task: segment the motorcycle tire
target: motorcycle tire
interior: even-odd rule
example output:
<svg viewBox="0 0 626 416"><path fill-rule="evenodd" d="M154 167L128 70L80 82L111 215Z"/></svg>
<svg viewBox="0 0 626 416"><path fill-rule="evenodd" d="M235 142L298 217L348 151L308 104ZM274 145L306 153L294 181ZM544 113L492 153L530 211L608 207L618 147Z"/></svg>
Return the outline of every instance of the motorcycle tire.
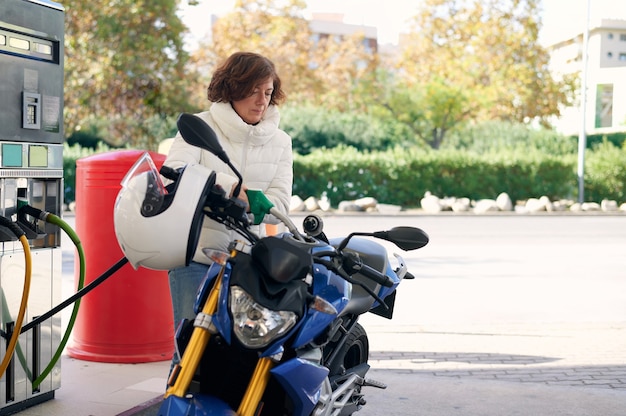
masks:
<svg viewBox="0 0 626 416"><path fill-rule="evenodd" d="M328 367L330 371L329 375L341 375L348 369L352 368L364 363L367 363L369 355L369 343L366 331L361 325L357 323L348 334L347 338L340 351L333 362Z"/></svg>

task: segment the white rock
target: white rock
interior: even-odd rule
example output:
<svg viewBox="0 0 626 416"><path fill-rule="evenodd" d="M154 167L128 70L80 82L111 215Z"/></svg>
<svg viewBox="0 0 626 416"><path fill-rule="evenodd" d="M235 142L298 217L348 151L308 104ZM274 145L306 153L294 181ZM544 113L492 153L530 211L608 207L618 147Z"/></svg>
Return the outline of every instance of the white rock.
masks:
<svg viewBox="0 0 626 416"><path fill-rule="evenodd" d="M583 210L582 207L582 205L580 203L576 202L570 206L570 211L575 212L579 212Z"/></svg>
<svg viewBox="0 0 626 416"><path fill-rule="evenodd" d="M546 196L542 196L541 198L540 196L540 201L544 204L546 211L552 212L553 211L554 211L553 205L550 199Z"/></svg>
<svg viewBox="0 0 626 416"><path fill-rule="evenodd" d="M469 211L471 206L471 202L469 198L463 197L465 198L457 198L454 202L451 207L453 212L465 212Z"/></svg>
<svg viewBox="0 0 626 416"><path fill-rule="evenodd" d="M329 199L325 193L318 202L319 208L323 211L329 211L331 207L331 203Z"/></svg>
<svg viewBox="0 0 626 416"><path fill-rule="evenodd" d="M305 210L311 212L315 211L319 209L320 209L317 199L314 197L308 197L304 202Z"/></svg>
<svg viewBox="0 0 626 416"><path fill-rule="evenodd" d="M564 200L560 200L558 201L554 201L552 204L553 211L561 212L566 211L571 204L569 201Z"/></svg>
<svg viewBox="0 0 626 416"><path fill-rule="evenodd" d="M613 212L618 211L618 208L617 201L613 200L607 200L605 199L601 201L601 210L605 212Z"/></svg>
<svg viewBox="0 0 626 416"><path fill-rule="evenodd" d="M457 198L451 197L444 197L446 198L441 198L440 201L442 211L452 211L453 207L457 200Z"/></svg>
<svg viewBox="0 0 626 416"><path fill-rule="evenodd" d="M529 198L526 202L525 208L528 213L533 213L537 212L546 211L546 201L542 199L533 198Z"/></svg>
<svg viewBox="0 0 626 416"><path fill-rule="evenodd" d="M480 214L488 212L495 212L499 211L499 209L495 200L491 199L483 199L478 201L477 201L474 207L474 212Z"/></svg>
<svg viewBox="0 0 626 416"><path fill-rule="evenodd" d="M290 205L290 212L300 212L305 210L305 206L304 202L299 196L295 195L294 194L291 198Z"/></svg>
<svg viewBox="0 0 626 416"><path fill-rule="evenodd" d="M437 213L442 211L442 206L439 198L438 197L427 192L422 200L421 198L420 204L422 208L425 212L432 213Z"/></svg>
<svg viewBox="0 0 626 416"><path fill-rule="evenodd" d="M375 208L377 204L378 203L376 199L372 197L363 197L353 201L357 206L361 207L362 210L366 210L369 208Z"/></svg>
<svg viewBox="0 0 626 416"><path fill-rule="evenodd" d="M362 208L353 201L341 201L338 206L338 211L343 212L356 212L363 211Z"/></svg>
<svg viewBox="0 0 626 416"><path fill-rule="evenodd" d="M581 207L582 209L582 211L600 211L601 209L601 205L595 202L584 202Z"/></svg>
<svg viewBox="0 0 626 416"><path fill-rule="evenodd" d="M507 193L503 192L501 193L500 193L496 199L496 204L500 211L512 211L513 207L513 205L510 197Z"/></svg>
<svg viewBox="0 0 626 416"><path fill-rule="evenodd" d="M387 204L383 204L379 203L376 207L378 212L385 214L393 214L397 213L401 211L401 206L397 205Z"/></svg>

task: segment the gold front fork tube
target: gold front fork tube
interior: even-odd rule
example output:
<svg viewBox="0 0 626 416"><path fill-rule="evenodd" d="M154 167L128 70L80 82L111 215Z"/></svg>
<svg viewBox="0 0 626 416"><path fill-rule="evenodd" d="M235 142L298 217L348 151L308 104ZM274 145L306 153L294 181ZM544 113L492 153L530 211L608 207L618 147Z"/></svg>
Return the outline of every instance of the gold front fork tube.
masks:
<svg viewBox="0 0 626 416"><path fill-rule="evenodd" d="M184 397L188 389L194 374L203 354L210 337L210 333L207 329L200 327L194 327L190 340L184 352L180 362L173 368L168 384L169 388L166 390L165 397L172 395L180 397ZM213 315L217 309L218 298L225 268L223 266L201 312L207 315ZM171 378L174 378L174 385L171 384Z"/></svg>
<svg viewBox="0 0 626 416"><path fill-rule="evenodd" d="M265 357L259 359L256 367L244 396L237 412L238 416L254 416L260 401L269 381L271 368L273 367L273 363L271 359Z"/></svg>

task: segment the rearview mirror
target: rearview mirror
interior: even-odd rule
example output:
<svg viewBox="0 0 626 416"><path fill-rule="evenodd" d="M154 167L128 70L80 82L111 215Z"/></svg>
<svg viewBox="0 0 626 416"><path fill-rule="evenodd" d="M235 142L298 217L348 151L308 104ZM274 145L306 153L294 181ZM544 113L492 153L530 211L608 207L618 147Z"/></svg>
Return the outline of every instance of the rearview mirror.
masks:
<svg viewBox="0 0 626 416"><path fill-rule="evenodd" d="M397 246L405 251L418 249L423 247L429 243L429 237L426 232L416 227L402 226L398 226L386 231L382 231L371 233L374 237L386 240L392 242Z"/></svg>
<svg viewBox="0 0 626 416"><path fill-rule="evenodd" d="M217 136L212 128L202 119L195 115L187 113L181 113L177 120L177 127L184 141L191 145L207 150L216 156L231 168L238 178L238 183L233 191L233 195L237 197L241 189L243 179L239 171L233 166L218 140Z"/></svg>
<svg viewBox="0 0 626 416"><path fill-rule="evenodd" d="M209 151L218 157L227 164L229 163L229 158L221 146L213 129L203 120L196 115L185 113L181 113L177 120L177 127L184 141L191 145L196 146Z"/></svg>

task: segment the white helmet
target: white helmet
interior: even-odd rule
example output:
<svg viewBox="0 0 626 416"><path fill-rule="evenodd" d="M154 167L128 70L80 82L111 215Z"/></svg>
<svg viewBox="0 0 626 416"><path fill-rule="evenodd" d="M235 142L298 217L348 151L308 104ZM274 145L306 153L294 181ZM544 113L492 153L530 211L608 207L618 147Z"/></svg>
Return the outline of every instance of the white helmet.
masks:
<svg viewBox="0 0 626 416"><path fill-rule="evenodd" d="M199 237L203 215L203 206L207 195L215 181L215 174L203 165L190 164L185 167L175 185L174 190L168 192L150 155L146 152L135 163L123 179L114 207L114 225L116 237L125 256L136 270L140 266L157 270L167 270L189 264L195 252Z"/></svg>

